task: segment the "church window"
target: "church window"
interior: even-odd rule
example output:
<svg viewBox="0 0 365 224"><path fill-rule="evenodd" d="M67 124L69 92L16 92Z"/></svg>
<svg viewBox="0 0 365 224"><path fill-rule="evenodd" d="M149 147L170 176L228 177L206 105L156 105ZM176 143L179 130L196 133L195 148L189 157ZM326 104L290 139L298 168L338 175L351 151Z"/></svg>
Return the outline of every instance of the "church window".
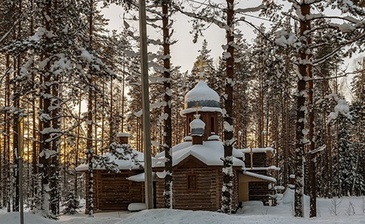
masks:
<svg viewBox="0 0 365 224"><path fill-rule="evenodd" d="M211 125L211 134L214 134L212 133L216 134L215 131L215 121L214 117L211 117L211 123L210 121Z"/></svg>
<svg viewBox="0 0 365 224"><path fill-rule="evenodd" d="M188 175L187 178L187 190L196 190L197 188L197 176L195 175Z"/></svg>

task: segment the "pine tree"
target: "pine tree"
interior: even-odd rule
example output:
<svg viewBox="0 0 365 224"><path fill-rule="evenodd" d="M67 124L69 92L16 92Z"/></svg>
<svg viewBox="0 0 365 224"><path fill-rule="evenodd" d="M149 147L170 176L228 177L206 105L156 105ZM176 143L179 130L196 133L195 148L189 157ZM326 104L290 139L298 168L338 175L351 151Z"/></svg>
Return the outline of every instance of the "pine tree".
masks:
<svg viewBox="0 0 365 224"><path fill-rule="evenodd" d="M250 51L250 47L243 38L244 37L238 33L237 37L236 42L237 47L235 53L235 73L236 83L234 87L234 106L236 109L235 118L235 136L237 136L237 148L243 148L248 147L248 138L250 118L252 109L249 103L249 90L250 86L249 81L251 78L251 68ZM222 77L224 74L224 65L220 58L219 66L216 73L216 77ZM217 90L218 94L222 94L224 92L221 90ZM218 78L222 80L224 78Z"/></svg>
<svg viewBox="0 0 365 224"><path fill-rule="evenodd" d="M355 172L356 162L356 157L353 145L351 141L350 128L350 122L346 116L340 115L339 120L339 130L337 138L338 138L338 146L337 144L338 149L339 177L339 181L338 186L340 190L340 196L352 196L352 191L353 185L355 181L356 171Z"/></svg>
<svg viewBox="0 0 365 224"><path fill-rule="evenodd" d="M351 105L351 107L353 120L352 127L349 131L351 132L352 146L355 156L354 161L355 159L353 170L354 168L354 176L351 193L352 195L357 196L364 195L365 191L365 171L364 167L365 163L364 158L365 160L365 133L362 127L365 125L365 107L363 102L363 104L356 102Z"/></svg>
<svg viewBox="0 0 365 224"><path fill-rule="evenodd" d="M190 83L196 83L198 79L199 80L207 80L207 84L214 90L216 91L219 85L217 85L217 78L215 75L215 70L213 62L213 59L210 54L211 50L208 49L208 42L204 39L200 50L198 50L199 55L198 55L191 71L191 76L189 76ZM193 87L192 85L191 88Z"/></svg>
<svg viewBox="0 0 365 224"><path fill-rule="evenodd" d="M334 24L330 23L331 17L322 12L327 7L329 7L325 1L308 2L302 1L291 1L296 12L301 12L291 17L299 22L299 31L295 38L288 38L281 35L276 44L283 46L295 46L298 53L297 58L295 63L298 67L297 100L296 134L295 169L296 187L295 196L295 216L303 217L303 197L304 177L303 168L304 162L303 158L305 154L305 144L310 143L312 139L308 142L306 138L307 133L310 132L309 136L313 136L313 120L310 115L308 120L310 123L306 124L307 117L306 113L312 109L306 106L307 93L309 96L309 102L312 102L311 92L307 92L307 80L311 86L312 74L312 66L323 63L326 59L334 55L350 43L355 43L358 39L358 32L362 32L357 27L357 22L351 23L351 25L354 29L348 30L343 29L342 25L347 23L346 14L358 18L362 18L365 13L361 8L347 2L339 1L333 1L329 4L333 8L337 8L344 13L339 18L343 24ZM321 31L327 30L334 25L332 30L336 31L330 42L326 41L316 42L312 42L313 34L312 30ZM337 47L331 53L319 58L313 59L313 53L319 46L332 45ZM322 11L320 13L312 12L311 8L315 6ZM311 217L315 216L315 209L311 209ZM347 50L344 55L347 56L353 53ZM314 14L313 19L309 19L308 16ZM311 208L315 208L312 200L312 204ZM317 21L323 21L320 23L314 23ZM305 128L309 124L309 130ZM310 147L313 149L313 145Z"/></svg>

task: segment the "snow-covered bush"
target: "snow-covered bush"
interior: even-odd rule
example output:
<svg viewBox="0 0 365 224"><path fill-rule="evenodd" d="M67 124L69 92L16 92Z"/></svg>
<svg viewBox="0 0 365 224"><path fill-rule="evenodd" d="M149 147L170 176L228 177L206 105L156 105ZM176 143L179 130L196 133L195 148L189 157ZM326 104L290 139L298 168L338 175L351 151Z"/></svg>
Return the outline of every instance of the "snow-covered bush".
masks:
<svg viewBox="0 0 365 224"><path fill-rule="evenodd" d="M72 215L78 213L77 209L81 208L80 207L80 203L78 199L76 199L73 193L69 193L68 200L62 205L65 207L62 212L64 214L70 214Z"/></svg>

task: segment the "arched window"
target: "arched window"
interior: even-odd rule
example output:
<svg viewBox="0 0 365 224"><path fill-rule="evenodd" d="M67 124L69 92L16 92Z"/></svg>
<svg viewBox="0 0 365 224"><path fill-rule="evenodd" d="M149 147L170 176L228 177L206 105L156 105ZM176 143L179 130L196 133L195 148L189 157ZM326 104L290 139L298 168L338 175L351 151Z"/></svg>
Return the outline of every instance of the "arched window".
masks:
<svg viewBox="0 0 365 224"><path fill-rule="evenodd" d="M211 116L211 122L210 120L211 126L211 134L216 134L215 131L215 120L214 116Z"/></svg>

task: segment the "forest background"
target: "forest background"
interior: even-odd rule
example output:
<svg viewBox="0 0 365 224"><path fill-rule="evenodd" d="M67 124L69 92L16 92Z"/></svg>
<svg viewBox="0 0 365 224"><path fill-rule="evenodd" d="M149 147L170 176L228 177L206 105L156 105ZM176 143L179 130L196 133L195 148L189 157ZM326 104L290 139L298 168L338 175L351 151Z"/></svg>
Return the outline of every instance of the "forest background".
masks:
<svg viewBox="0 0 365 224"><path fill-rule="evenodd" d="M26 203L32 209L39 209L54 215L59 213L59 201L66 201L71 192L74 197L85 197L84 177L73 170L79 164L99 158L111 149L119 132L131 133L130 145L136 150L143 151L141 85L138 30L132 25L138 20L133 1L55 1L19 0L1 2L0 68L2 72L1 79L1 146L0 207L6 206L10 210L17 211L19 207L18 159L21 154L24 158ZM295 172L296 166L297 97L296 87L298 79L296 57L301 39L297 37L300 17L295 15L291 9L280 8L275 1L264 1L264 7L236 10L237 24L249 24L253 31L252 41L246 41L246 32L237 25L234 31L234 44L219 46L223 48L220 58L215 59L209 48L209 39L201 36L208 27L218 25L219 29L212 33L222 32L223 39L228 29L221 21L222 3L188 1L186 10L176 6L167 14L159 13L159 2L149 2L148 24L157 34L152 35L149 42L158 51L149 53L151 113L151 135L154 153L160 152L165 145L166 95L171 96L171 146L181 142L184 136L185 120L179 113L182 108L185 93L193 87L197 80L204 79L221 97L227 94L221 80L226 80L226 61L234 57L234 82L232 86L233 132L236 148L255 147L272 147L276 149L271 162L282 169L276 176L279 185L286 186L289 182L289 176ZM364 153L364 60L359 60L354 72L346 70L345 59L362 52L363 36L345 46L340 40L356 36L363 25L354 19L345 20L349 25L325 23L326 7L333 6L344 13L355 13L357 19L364 16L361 1L328 1L309 1L317 14L324 13L313 25L322 28L324 23L329 28L313 33L311 37L316 45L310 57L322 60L313 67L313 100L309 105L311 111L315 113L311 140L319 150L315 157L318 196L327 197L346 195L363 195L365 190ZM182 72L178 64L167 68L164 63L174 55L163 52L163 45L168 42L172 47L176 42L191 39L202 43L201 47L195 47L190 51L197 52L193 67L188 72ZM168 22L168 41L161 36L162 20L178 11L189 17L192 27L191 36L184 38L172 35L174 23ZM107 31L108 23L100 9L102 5L107 6L111 3L122 4L123 29ZM271 21L272 26L254 24L244 18L246 14ZM304 162L304 193L309 191L309 164ZM19 133L24 123L24 152L19 151ZM352 75L350 92L340 79ZM344 88L351 97L349 103L344 100ZM224 51L231 47L235 49L234 56ZM171 88L165 89L166 80L171 80ZM295 1L288 1L289 5L296 5ZM164 77L167 71L171 77ZM216 15L217 20L212 19L212 15ZM356 28L349 23L357 23ZM220 130L224 131L223 121ZM190 52L184 48L181 52Z"/></svg>

